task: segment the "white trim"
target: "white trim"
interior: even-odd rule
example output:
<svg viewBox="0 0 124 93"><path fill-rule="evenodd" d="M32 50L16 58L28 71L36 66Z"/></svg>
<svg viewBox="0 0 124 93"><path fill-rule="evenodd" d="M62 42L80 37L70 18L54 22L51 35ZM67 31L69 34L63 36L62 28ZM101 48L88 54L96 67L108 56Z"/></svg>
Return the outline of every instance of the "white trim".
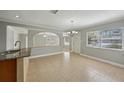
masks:
<svg viewBox="0 0 124 93"><path fill-rule="evenodd" d="M49 56L59 54L63 53L65 51L60 51L62 52L58 52L46 54L41 55L31 56L28 58L31 59L41 57Z"/></svg>
<svg viewBox="0 0 124 93"><path fill-rule="evenodd" d="M88 48L92 48L95 49L93 48L97 49L101 49L111 51L124 51L124 49L117 49L107 48L103 48L97 47L85 46Z"/></svg>
<svg viewBox="0 0 124 93"><path fill-rule="evenodd" d="M121 67L119 68L124 68L124 65L111 61L102 59L97 57L90 56L85 54L79 54L82 56L95 60L106 63L116 66Z"/></svg>
<svg viewBox="0 0 124 93"><path fill-rule="evenodd" d="M43 29L43 28L53 30L60 31L64 31L61 29L64 29L64 27L60 27L59 25L59 27L53 26L42 24L34 24L27 22L18 21L9 19L0 18L0 21L7 22L11 23L20 24L31 26L34 26L39 27Z"/></svg>

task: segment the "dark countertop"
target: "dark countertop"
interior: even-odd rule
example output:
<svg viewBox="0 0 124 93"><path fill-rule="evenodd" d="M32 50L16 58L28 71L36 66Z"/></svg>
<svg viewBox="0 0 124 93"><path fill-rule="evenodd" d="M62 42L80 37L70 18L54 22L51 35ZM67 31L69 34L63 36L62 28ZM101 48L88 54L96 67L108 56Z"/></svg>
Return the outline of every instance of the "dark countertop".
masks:
<svg viewBox="0 0 124 93"><path fill-rule="evenodd" d="M0 61L12 59L22 58L25 57L29 57L31 54L31 49L29 48L23 48L25 49L21 49L20 51L13 53L5 55L0 55Z"/></svg>

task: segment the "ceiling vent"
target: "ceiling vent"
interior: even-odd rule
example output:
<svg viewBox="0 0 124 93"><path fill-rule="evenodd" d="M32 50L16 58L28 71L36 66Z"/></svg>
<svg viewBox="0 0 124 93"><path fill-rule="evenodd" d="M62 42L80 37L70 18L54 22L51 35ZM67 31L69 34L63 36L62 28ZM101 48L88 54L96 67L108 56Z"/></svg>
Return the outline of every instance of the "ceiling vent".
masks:
<svg viewBox="0 0 124 93"><path fill-rule="evenodd" d="M58 14L56 13L60 10L51 10L49 11L53 14Z"/></svg>

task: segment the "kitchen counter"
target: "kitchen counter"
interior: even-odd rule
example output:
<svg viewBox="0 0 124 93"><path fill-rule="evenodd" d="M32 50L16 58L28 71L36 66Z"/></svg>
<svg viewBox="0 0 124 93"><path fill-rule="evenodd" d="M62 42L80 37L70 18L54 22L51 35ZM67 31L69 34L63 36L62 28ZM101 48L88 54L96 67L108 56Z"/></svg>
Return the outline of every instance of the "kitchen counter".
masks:
<svg viewBox="0 0 124 93"><path fill-rule="evenodd" d="M12 53L4 55L0 55L0 61L14 59L26 57L29 57L31 54L31 49L29 48L23 48L25 49L21 49L21 50L14 53ZM1 54L4 52L0 53ZM6 51L5 50L5 52L6 52Z"/></svg>
<svg viewBox="0 0 124 93"><path fill-rule="evenodd" d="M13 50L5 51L1 53L0 54L0 82L22 82L26 81L26 77L28 69L29 57L31 53L31 49L29 48L25 48L20 50L19 49L17 50Z"/></svg>

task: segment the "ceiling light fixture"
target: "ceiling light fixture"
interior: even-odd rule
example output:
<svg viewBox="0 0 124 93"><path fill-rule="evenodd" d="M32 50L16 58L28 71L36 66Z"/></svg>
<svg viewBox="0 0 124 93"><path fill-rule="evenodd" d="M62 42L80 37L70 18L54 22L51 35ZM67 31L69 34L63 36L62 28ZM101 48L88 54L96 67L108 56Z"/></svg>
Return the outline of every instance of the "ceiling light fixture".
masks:
<svg viewBox="0 0 124 93"><path fill-rule="evenodd" d="M73 31L75 30L71 31L65 32L72 37L77 34L78 34L78 31ZM72 19L70 22L72 25L72 27L70 28L75 29L73 28L74 22Z"/></svg>

